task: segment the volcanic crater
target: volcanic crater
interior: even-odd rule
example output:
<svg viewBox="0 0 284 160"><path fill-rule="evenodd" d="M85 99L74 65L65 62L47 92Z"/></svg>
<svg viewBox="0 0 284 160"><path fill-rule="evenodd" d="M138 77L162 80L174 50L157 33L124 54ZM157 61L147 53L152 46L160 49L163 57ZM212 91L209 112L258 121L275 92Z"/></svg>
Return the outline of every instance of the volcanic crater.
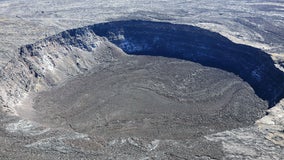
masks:
<svg viewBox="0 0 284 160"><path fill-rule="evenodd" d="M29 79L23 88L28 92L39 91L33 99L32 112L28 114L24 105L16 107L18 114L23 117L53 128L64 128L73 130L79 133L102 137L106 141L112 141L124 137L138 137L141 141L150 139L169 140L192 140L201 139L205 135L240 127L252 125L258 119L265 115L265 110L277 103L284 96L284 74L274 66L273 62L269 55L259 49L244 45L234 43L219 34L196 27L187 25L135 20L103 23L65 31L32 44L24 46L20 49L19 60L15 65L22 66L24 71L30 74ZM120 153L123 148L116 148L115 152ZM161 143L157 150L164 150ZM198 146L208 145L200 141ZM189 153L190 156L196 150L192 149ZM212 156L216 156L215 151L212 151ZM174 150L180 150L171 145ZM19 71L19 75L23 72Z"/></svg>

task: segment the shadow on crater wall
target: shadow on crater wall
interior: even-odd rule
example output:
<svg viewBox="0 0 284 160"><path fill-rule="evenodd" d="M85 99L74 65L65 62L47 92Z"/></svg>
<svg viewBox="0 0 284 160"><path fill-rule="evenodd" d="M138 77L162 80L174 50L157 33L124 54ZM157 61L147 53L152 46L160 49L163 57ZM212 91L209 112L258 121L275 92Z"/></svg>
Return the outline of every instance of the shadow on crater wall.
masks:
<svg viewBox="0 0 284 160"><path fill-rule="evenodd" d="M106 37L106 38L129 54L136 55L145 55L171 57L188 60L199 63L203 65L222 69L234 73L250 84L253 88L258 96L263 99L268 101L271 107L283 97L284 93L283 89L284 75L281 71L274 66L274 62L269 55L259 49L244 45L234 43L219 34L207 30L192 26L166 23L132 20L134 21L121 21L98 24L89 27L89 29L94 31L97 35ZM75 34L76 30L70 30L70 35Z"/></svg>

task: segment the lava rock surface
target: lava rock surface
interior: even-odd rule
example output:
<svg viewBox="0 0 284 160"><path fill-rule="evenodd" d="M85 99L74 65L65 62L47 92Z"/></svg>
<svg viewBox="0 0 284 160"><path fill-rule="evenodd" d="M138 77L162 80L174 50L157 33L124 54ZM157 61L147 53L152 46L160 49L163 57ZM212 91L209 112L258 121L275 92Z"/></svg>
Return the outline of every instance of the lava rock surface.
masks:
<svg viewBox="0 0 284 160"><path fill-rule="evenodd" d="M77 78L67 83L60 87L47 92L40 93L35 99L34 108L38 113L40 123L52 124L55 127L70 127L77 132L98 135L104 137L113 137L117 138L121 137L130 136L147 137L153 139L174 139L178 140L195 138L208 134L253 124L255 120L260 118L264 113L263 111L267 108L267 104L255 95L251 87L239 78L231 73L225 72L220 70L202 66L191 62L174 59L170 59L159 57L146 57L122 57L121 60L106 69L100 70L87 76Z"/></svg>
<svg viewBox="0 0 284 160"><path fill-rule="evenodd" d="M15 146L15 150L21 150L17 155L27 155L29 151L34 150L29 156L35 159L41 159L62 156L69 159L61 154L68 154L78 158L90 159L94 158L105 159L143 159L147 158L166 159L220 159L225 157L220 139L215 139L214 135L220 132L253 125L255 121L263 116L271 103L281 97L282 91L280 87L283 74L272 65L271 59L262 51L246 46L235 44L216 33L210 32L196 27L144 21L122 21L94 25L66 31L20 48L17 60L9 62L2 74L5 80L0 82L6 86L7 93L2 101L12 101L7 106L21 102L15 109L18 116L25 119L14 118L8 119L1 135L9 133L8 142L21 141ZM3 151L3 157L11 157L7 151ZM21 100L26 93L31 96ZM258 92L262 89L274 92ZM266 87L261 85L269 83Z"/></svg>

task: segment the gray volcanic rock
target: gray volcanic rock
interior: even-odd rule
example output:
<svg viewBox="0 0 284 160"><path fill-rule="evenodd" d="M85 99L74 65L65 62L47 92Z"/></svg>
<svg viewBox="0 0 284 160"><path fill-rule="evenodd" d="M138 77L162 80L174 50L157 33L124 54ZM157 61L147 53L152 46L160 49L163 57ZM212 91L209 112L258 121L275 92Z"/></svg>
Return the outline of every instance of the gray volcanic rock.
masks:
<svg viewBox="0 0 284 160"><path fill-rule="evenodd" d="M124 54L121 50L103 38L98 37L92 32L85 32L82 34L75 33L69 36L69 32L63 32L61 33L38 42L34 44L27 45L20 48L19 55L16 59L10 61L1 71L2 80L0 82L2 85L0 98L1 104L5 106L4 111L9 111L13 112L13 106L30 91L39 91L47 89L64 81L78 74L82 74L98 65L104 66L105 62L109 62ZM120 50L115 52L115 56L113 50ZM80 30L76 31L80 33Z"/></svg>
<svg viewBox="0 0 284 160"><path fill-rule="evenodd" d="M0 159L282 159L284 142L283 125L283 87L283 73L274 66L283 70L283 13L283 2L276 0L267 1L251 0L229 1L218 0L213 3L207 0L195 1L133 0L99 1L95 0L77 1L72 0L56 1L38 1L6 0L0 2L0 68L0 108ZM238 43L251 45L267 51L269 55L258 49L233 43L220 35L198 28L178 24L190 24L215 31ZM138 19L171 22L175 24L142 21L127 21L99 24L83 27L91 24L122 19L127 20ZM254 125L255 120L263 116L266 109L279 103L268 111L269 115L262 118ZM82 28L67 30L76 27Z"/></svg>
<svg viewBox="0 0 284 160"><path fill-rule="evenodd" d="M245 44L260 48L271 54L280 62L284 60L278 55L283 53L283 33L284 27L283 2L278 0L271 0L267 1L259 0L241 0L237 1L233 0L215 0L214 3L210 0L201 0L197 1L189 0L177 0L173 1L157 0L110 0L106 1L96 0L65 0L61 1L39 0L31 0L27 1L19 0L6 0L0 2L0 43L1 47L0 52L0 66L4 65L17 54L17 49L24 45L33 43L48 36L56 34L65 30L103 22L107 22L115 20L140 19L147 20L169 22L180 24L189 24L220 33L224 36L237 43Z"/></svg>
<svg viewBox="0 0 284 160"><path fill-rule="evenodd" d="M79 152L79 156L85 156L89 159L94 158L137 159L153 157L160 159L180 158L189 159L219 159L225 156L218 140L203 137L219 132L250 125L263 116L269 105L257 96L254 91L264 83L269 83L267 90L276 90L270 94L272 98L281 96L282 90L275 86L282 85L281 81L283 73L277 70L271 63L271 59L258 50L246 46L236 45L214 33L190 26L183 26L169 24L138 21L123 21L107 24L101 24L65 31L32 44L21 47L17 59L8 63L2 75L7 80L1 81L5 86L6 91L2 93L3 105L8 109L15 109L15 113L24 119L12 119L6 121L6 131L20 139L26 137L30 138L13 147L23 150L18 155L25 155L25 149L34 149L38 158L58 156L65 153L72 154ZM249 82L254 88L232 73L204 66L184 60L190 60L234 72ZM258 59L262 59L265 63L267 68L260 68L259 73L263 73L259 79L250 73L261 64ZM256 60L244 57L238 58L238 54L251 56L247 50L255 52ZM174 57L179 59L162 58L157 56ZM136 33L131 26L139 27ZM32 96L32 92L41 92ZM217 146L214 150L208 146ZM146 28L139 32L141 26ZM214 48L222 43L219 49ZM141 56L141 54L150 55L152 56ZM4 151L3 155L10 154ZM207 51L212 47L212 52ZM22 102L16 106L17 102Z"/></svg>
<svg viewBox="0 0 284 160"><path fill-rule="evenodd" d="M117 137L134 136L161 139L190 139L214 132L244 126L251 124L262 115L267 106L262 100L255 96L253 90L245 83L242 80L231 74L215 69L204 67L191 62L152 57L125 57L118 62L105 69L97 71L85 77L79 77L71 81L56 89L39 94L35 99L34 108L40 118L35 117L38 121L58 127L70 127L78 132L92 134L104 137Z"/></svg>
<svg viewBox="0 0 284 160"><path fill-rule="evenodd" d="M43 152L49 156L54 152L73 154L77 152L84 155L89 159L95 158L104 159L110 158L117 159L138 159L152 157L158 159L177 159L177 157L188 159L205 159L210 157L220 159L223 155L220 144L206 140L202 136L251 124L262 115L267 106L264 102L255 95L251 87L235 75L216 69L205 67L195 63L181 60L158 57L147 57L123 56L117 61L112 63L107 67L94 69L88 75L80 76L53 89L40 93L34 100L33 107L36 114L26 117L44 126L41 130L38 125L27 121L19 121L8 125L7 130L16 134L20 131L32 138L25 146L33 149L37 152ZM22 111L19 116L27 116ZM21 105L19 109L27 108ZM58 129L63 130L54 132Z"/></svg>

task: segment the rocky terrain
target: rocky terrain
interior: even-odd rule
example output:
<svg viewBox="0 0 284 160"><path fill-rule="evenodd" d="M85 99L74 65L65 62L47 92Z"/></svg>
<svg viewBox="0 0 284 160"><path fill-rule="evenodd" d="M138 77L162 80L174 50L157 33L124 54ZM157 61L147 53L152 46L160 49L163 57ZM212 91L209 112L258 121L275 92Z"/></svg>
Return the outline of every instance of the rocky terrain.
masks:
<svg viewBox="0 0 284 160"><path fill-rule="evenodd" d="M69 0L57 2L37 1L33 3L22 1L0 1L1 35L1 65L1 89L0 93L1 111L0 136L1 142L0 159L280 159L284 156L283 125L283 72L281 72L283 44L283 16L282 11L283 3L276 1L267 2L255 1L226 2L225 9L216 3L207 5L206 1L195 2L191 1L164 2L158 1L147 3L138 1L126 3L118 1L112 2L81 1L77 2ZM224 37L217 33L196 27L176 23L192 24L221 33ZM233 43L236 42L257 46L265 51L245 45ZM124 21L97 24L102 21L122 20ZM165 21L173 23L158 23L144 20ZM79 26L87 26L69 30L65 30ZM161 8L162 3L168 4ZM127 19L141 19L127 21Z"/></svg>
<svg viewBox="0 0 284 160"><path fill-rule="evenodd" d="M175 1L155 0L110 0L106 1L90 0L79 1L71 0L58 1L52 0L31 0L27 1L23 0L2 0L0 6L0 24L1 62L2 66L17 54L17 49L24 45L32 43L38 40L55 34L68 29L80 27L97 23L116 20L138 19L169 22L181 24L190 24L214 31L220 33L235 42L245 44L263 49L268 53L273 54L274 58L281 63L283 59L278 53L283 53L283 17L283 2L280 0L271 0L267 1L261 0L241 0L237 2L234 0L218 0L213 2L208 0L195 1L193 0L179 0Z"/></svg>

